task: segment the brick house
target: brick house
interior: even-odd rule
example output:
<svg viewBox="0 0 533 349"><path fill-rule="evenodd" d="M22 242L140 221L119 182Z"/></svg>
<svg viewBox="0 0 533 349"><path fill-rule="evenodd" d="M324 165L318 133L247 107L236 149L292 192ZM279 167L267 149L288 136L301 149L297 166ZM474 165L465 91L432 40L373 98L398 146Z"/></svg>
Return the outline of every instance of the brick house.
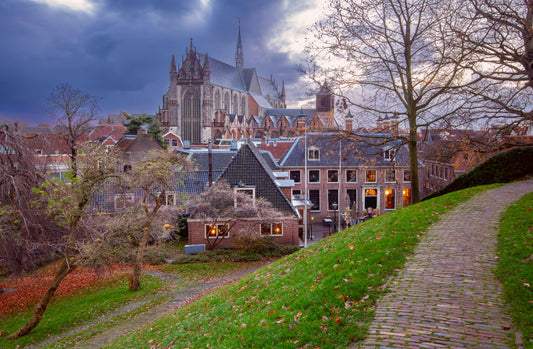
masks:
<svg viewBox="0 0 533 349"><path fill-rule="evenodd" d="M238 221L232 231L237 232L244 229L255 234L272 237L278 244L289 245L299 245L298 233L300 216L285 193L289 193L294 182L286 178L288 174L276 174L258 148L251 143L244 143L227 167L217 179L219 181L226 181L236 191L243 191L255 198L263 198L271 202L274 207L280 211L287 214L287 218L280 222L265 224L258 220L244 218ZM188 218L189 244L203 244L209 238L210 225L204 220ZM218 247L233 247L235 240L235 235L229 232L223 239Z"/></svg>
<svg viewBox="0 0 533 349"><path fill-rule="evenodd" d="M372 139L360 140L341 138L340 133L326 132L324 133L307 133L307 137L299 137L280 162L280 167L289 173L290 178L295 182L292 192L292 196L304 194L305 183L307 179L308 198L313 204L308 215L309 223L320 222L327 218L342 216L348 207L352 208L352 219L361 216L365 208L378 209L378 215L411 204L411 188L408 149L398 141L392 141L382 145L371 145ZM383 139L375 138L376 144L383 143ZM305 172L305 163L307 159L307 176Z"/></svg>

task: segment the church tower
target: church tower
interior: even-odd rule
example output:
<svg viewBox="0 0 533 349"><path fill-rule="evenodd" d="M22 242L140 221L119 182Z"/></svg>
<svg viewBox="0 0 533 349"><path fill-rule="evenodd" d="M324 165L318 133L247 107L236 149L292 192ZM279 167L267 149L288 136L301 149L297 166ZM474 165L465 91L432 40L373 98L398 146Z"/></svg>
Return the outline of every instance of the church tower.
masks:
<svg viewBox="0 0 533 349"><path fill-rule="evenodd" d="M241 38L240 21L240 17L239 19L239 23L238 40L237 44L235 57L236 63L236 67L238 71L242 71L243 69L243 52Z"/></svg>

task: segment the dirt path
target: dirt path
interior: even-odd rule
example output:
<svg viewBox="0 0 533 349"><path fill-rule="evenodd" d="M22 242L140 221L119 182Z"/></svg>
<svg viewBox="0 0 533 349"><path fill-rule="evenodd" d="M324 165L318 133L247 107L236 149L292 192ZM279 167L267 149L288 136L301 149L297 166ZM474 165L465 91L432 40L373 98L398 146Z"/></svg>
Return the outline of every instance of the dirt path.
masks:
<svg viewBox="0 0 533 349"><path fill-rule="evenodd" d="M496 245L500 214L513 202L526 193L533 191L533 180L511 184L485 192L474 197L443 217L439 222L428 230L403 269L390 285L390 292L380 300L366 340L357 347L366 348L509 348L521 340L514 330L507 307L503 299L501 283L496 279L493 272L497 263Z"/></svg>
<svg viewBox="0 0 533 349"><path fill-rule="evenodd" d="M173 310L182 306L193 299L209 292L223 285L237 280L268 264L255 265L247 269L238 271L224 277L205 282L198 282L191 286L180 287L181 280L173 275L165 273L149 271L142 271L144 273L170 282L171 291L146 298L136 302L131 303L104 315L93 321L49 339L43 341L37 345L32 346L32 348L40 348L49 346L53 347L55 343L65 338L76 335L97 325L139 308L148 303L160 299L167 298L169 299L152 307L132 318L124 321L92 337L85 341L80 342L72 346L74 348L99 348L106 345L122 336L135 330L140 327L149 323Z"/></svg>

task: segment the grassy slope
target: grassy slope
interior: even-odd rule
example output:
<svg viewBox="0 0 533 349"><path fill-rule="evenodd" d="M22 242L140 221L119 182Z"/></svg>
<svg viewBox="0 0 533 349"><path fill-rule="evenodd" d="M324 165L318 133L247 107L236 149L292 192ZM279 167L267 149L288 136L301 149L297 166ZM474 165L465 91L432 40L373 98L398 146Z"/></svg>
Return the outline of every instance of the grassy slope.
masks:
<svg viewBox="0 0 533 349"><path fill-rule="evenodd" d="M505 298L510 303L513 320L521 330L525 348L533 348L533 193L530 193L514 204L503 214L500 227L499 244L500 261L498 265L497 274L503 285Z"/></svg>
<svg viewBox="0 0 533 349"><path fill-rule="evenodd" d="M458 192L390 213L351 228L280 260L216 292L153 323L148 327L117 340L109 347L143 347L157 345L161 347L189 348L212 347L220 348L261 347L292 348L307 345L334 348L348 345L363 338L373 315L376 302L386 290L386 283L395 272L402 267L418 241L421 234L443 214L472 195L486 188L477 187Z"/></svg>

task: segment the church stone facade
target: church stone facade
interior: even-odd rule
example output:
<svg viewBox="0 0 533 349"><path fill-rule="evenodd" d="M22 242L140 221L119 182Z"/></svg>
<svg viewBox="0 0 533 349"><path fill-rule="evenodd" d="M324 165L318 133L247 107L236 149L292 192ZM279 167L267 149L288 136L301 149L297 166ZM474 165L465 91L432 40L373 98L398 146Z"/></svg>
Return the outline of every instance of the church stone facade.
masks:
<svg viewBox="0 0 533 349"><path fill-rule="evenodd" d="M192 144L205 144L210 139L237 138L228 127L228 119L240 120L245 124L250 123L258 117L262 118L266 111L273 108L286 108L284 83L280 90L272 78L268 79L258 75L255 68L244 68L244 63L240 27L239 31L235 59L235 67L212 58L205 54L199 54L193 46L192 41L180 66L177 67L174 55L172 55L170 70L170 84L167 92L163 97L163 104L156 114L156 119L167 129L180 137L183 142L188 141Z"/></svg>

